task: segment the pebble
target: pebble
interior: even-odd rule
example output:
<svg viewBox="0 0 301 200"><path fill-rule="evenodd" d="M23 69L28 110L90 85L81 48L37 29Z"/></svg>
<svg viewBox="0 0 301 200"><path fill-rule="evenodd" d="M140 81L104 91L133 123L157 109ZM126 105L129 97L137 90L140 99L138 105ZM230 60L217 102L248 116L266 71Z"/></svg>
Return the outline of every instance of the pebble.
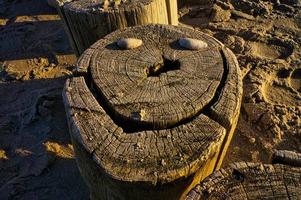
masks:
<svg viewBox="0 0 301 200"><path fill-rule="evenodd" d="M197 50L207 48L208 46L206 42L200 40L189 38L182 38L180 39L179 40L179 45L184 48L192 50Z"/></svg>
<svg viewBox="0 0 301 200"><path fill-rule="evenodd" d="M250 137L252 138L249 138L249 142L253 144L257 141L256 140L254 137Z"/></svg>
<svg viewBox="0 0 301 200"><path fill-rule="evenodd" d="M134 38L121 38L123 39L119 39L117 42L117 44L120 48L125 49L133 49L138 47L142 45L143 44L142 40Z"/></svg>

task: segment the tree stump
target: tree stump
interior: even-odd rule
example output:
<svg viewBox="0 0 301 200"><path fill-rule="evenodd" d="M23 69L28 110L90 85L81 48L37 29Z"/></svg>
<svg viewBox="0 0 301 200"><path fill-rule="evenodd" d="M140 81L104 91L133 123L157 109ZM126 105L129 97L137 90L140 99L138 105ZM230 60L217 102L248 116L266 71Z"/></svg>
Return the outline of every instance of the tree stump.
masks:
<svg viewBox="0 0 301 200"><path fill-rule="evenodd" d="M82 55L77 64L78 77L74 77L67 81L63 94L71 136L80 170L90 189L92 199L178 199L198 182L220 166L232 136L238 118L242 94L242 87L240 71L235 57L230 51L214 38L192 29L163 25L148 25L127 28L123 31L119 30L98 41ZM206 43L207 47L197 50L191 50L181 47L178 40L186 37L197 39ZM131 49L121 49L116 42L121 38L135 38L143 41L141 46Z"/></svg>
<svg viewBox="0 0 301 200"><path fill-rule="evenodd" d="M78 0L74 1L66 0L56 0L56 7L60 16L64 23L66 32L67 32L71 45L74 49L77 56L81 55L87 48L99 39L112 32L118 29L123 29L130 26L150 24L165 24L178 25L177 7L177 0Z"/></svg>
<svg viewBox="0 0 301 200"><path fill-rule="evenodd" d="M248 199L252 200L263 199L268 199L272 200L277 199L301 199L301 168L295 168L290 166L277 164L273 165L268 165L240 162L239 163L235 163L229 168L220 170L212 174L199 184L187 195L186 200L216 199L230 199L237 200Z"/></svg>

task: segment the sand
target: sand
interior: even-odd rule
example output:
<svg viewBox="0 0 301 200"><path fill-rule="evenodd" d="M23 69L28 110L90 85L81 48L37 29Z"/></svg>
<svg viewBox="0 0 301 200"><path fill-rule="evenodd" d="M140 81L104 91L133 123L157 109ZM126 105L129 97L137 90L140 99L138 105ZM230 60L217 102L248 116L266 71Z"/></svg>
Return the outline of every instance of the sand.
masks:
<svg viewBox="0 0 301 200"><path fill-rule="evenodd" d="M0 2L0 159L0 199L49 199L89 199L88 190L80 176L74 157L69 135L62 103L61 92L65 78L71 75L74 64L76 60L55 10L48 5L46 0L9 0ZM182 26L191 26L207 33L217 38L233 51L237 57L243 74L244 92L241 112L237 128L225 159L223 166L228 166L230 162L241 161L247 161L268 163L273 149L284 149L301 152L301 10L300 1L296 0L287 1L241 0L223 0L211 5L205 0L191 2L185 1L180 8L180 21Z"/></svg>

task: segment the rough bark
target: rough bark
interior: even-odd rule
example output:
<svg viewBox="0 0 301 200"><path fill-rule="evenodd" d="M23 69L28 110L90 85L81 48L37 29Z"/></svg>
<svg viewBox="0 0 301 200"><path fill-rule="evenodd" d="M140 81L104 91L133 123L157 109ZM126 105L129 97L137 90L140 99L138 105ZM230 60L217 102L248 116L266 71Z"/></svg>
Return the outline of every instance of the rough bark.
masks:
<svg viewBox="0 0 301 200"><path fill-rule="evenodd" d="M78 74L83 76L72 78L66 84L63 95L71 134L80 169L91 190L92 199L178 199L190 189L199 181L211 173L222 160L233 131L237 121L242 93L241 77L235 56L217 40L205 34L191 29L162 25L147 25L127 28L123 31L119 30L98 41L82 55L78 62ZM177 40L184 37L200 39L208 44L208 48L197 50L182 49ZM125 50L118 47L115 42L120 38L136 38L143 41L142 45L134 49Z"/></svg>
<svg viewBox="0 0 301 200"><path fill-rule="evenodd" d="M70 40L75 52L79 57L87 48L99 39L112 32L118 29L123 29L130 26L150 24L150 23L157 24L169 24L176 25L178 24L177 9L177 4L176 0L129 0L125 1L109 0L104 2L99 0L96 1L92 0L79 0L75 1L61 0L55 0L61 2L57 4L57 9L64 23Z"/></svg>
<svg viewBox="0 0 301 200"><path fill-rule="evenodd" d="M235 163L229 168L220 170L212 174L190 191L186 198L188 200L215 199L232 199L234 200L249 199L301 199L301 168L296 168L289 166L276 164L274 165L267 165L251 163L239 162L240 163Z"/></svg>

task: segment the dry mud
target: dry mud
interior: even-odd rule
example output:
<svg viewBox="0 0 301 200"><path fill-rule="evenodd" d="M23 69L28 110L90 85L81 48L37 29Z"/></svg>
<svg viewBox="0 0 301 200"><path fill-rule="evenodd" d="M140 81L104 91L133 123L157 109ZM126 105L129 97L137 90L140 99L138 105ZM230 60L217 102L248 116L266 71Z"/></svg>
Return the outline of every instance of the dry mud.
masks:
<svg viewBox="0 0 301 200"><path fill-rule="evenodd" d="M64 77L71 75L75 59L62 26L54 9L48 6L45 0L0 0L0 137L0 199L49 199L89 199L88 191L80 176L74 159L72 146L70 141L61 98ZM182 0L179 13L180 21L183 26L191 26L201 30L219 39L236 54L243 74L244 92L241 113L236 132L232 141L225 159L224 166L235 161L247 161L268 163L270 155L274 149L285 149L301 152L301 11L301 2L297 0L247 0L218 0L214 3L207 0Z"/></svg>

